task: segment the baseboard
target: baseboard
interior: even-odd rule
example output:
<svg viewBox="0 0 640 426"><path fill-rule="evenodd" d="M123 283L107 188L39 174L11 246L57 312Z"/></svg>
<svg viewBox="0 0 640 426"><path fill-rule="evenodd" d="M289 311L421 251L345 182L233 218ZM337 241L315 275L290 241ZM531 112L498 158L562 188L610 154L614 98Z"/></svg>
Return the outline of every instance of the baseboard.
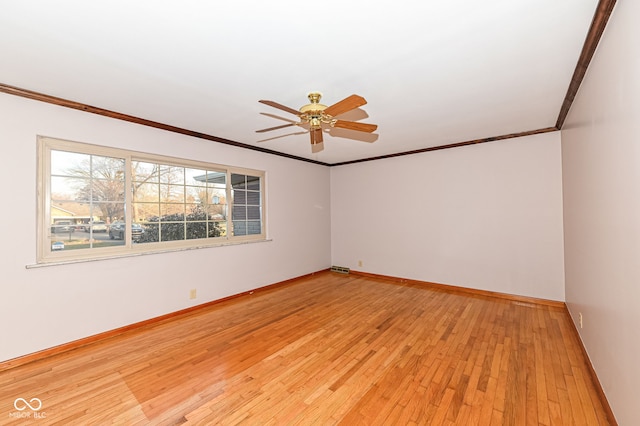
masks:
<svg viewBox="0 0 640 426"><path fill-rule="evenodd" d="M329 268L293 278L226 297L163 315L97 334L49 348L15 358L0 362L0 372L69 351L128 332L136 330L170 320L180 316L190 315L212 306L238 298L245 297L256 293L268 291L293 284L303 279L322 273L328 272Z"/></svg>
<svg viewBox="0 0 640 426"><path fill-rule="evenodd" d="M562 309L566 309L566 304L562 301L558 301L532 297L490 291L450 285L430 282L403 278L351 270L349 274L375 279L379 279L398 283L422 286L437 289L443 291L462 293L505 299L513 301L543 305Z"/></svg>
<svg viewBox="0 0 640 426"><path fill-rule="evenodd" d="M581 349L590 375L593 380L595 387L607 416L607 419L611 425L616 426L618 425L617 421L602 387L600 381L592 364L579 332L567 306L565 304L565 310L567 315L571 320L572 329L575 337L579 343Z"/></svg>

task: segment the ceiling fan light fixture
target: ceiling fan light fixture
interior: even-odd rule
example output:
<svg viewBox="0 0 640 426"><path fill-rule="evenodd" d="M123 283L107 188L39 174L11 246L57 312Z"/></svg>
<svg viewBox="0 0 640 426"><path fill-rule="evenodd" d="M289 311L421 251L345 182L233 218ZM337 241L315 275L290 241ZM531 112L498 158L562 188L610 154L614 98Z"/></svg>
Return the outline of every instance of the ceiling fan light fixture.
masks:
<svg viewBox="0 0 640 426"><path fill-rule="evenodd" d="M309 120L309 123L312 128L320 128L323 121L321 116L311 116Z"/></svg>
<svg viewBox="0 0 640 426"><path fill-rule="evenodd" d="M356 122L344 120L337 120L332 118L354 109L366 104L366 100L362 97L354 94L330 106L327 106L319 103L323 93L317 92L311 92L307 95L310 103L301 107L298 111L286 106L273 101L265 100L259 100L259 102L298 116L300 122L297 123L293 122L289 124L256 131L258 133L266 131L278 129L295 125L308 125L311 140L312 152L316 153L323 149L323 124L332 127L338 127L353 130L371 133L377 129L377 125Z"/></svg>

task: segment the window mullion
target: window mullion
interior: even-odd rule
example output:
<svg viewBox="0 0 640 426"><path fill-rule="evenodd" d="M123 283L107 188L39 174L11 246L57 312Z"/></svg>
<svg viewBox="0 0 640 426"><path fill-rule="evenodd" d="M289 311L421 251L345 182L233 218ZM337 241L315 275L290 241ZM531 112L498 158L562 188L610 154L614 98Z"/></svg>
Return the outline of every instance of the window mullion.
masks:
<svg viewBox="0 0 640 426"><path fill-rule="evenodd" d="M227 168L226 173L226 189L225 187L227 204L226 225L226 240L233 240L233 221L232 223L234 205L233 192L231 180L231 170Z"/></svg>
<svg viewBox="0 0 640 426"><path fill-rule="evenodd" d="M132 243L133 205L133 196L132 171L133 163L131 154L125 157L124 174L124 211L125 215L124 219L125 225L125 246L130 248Z"/></svg>

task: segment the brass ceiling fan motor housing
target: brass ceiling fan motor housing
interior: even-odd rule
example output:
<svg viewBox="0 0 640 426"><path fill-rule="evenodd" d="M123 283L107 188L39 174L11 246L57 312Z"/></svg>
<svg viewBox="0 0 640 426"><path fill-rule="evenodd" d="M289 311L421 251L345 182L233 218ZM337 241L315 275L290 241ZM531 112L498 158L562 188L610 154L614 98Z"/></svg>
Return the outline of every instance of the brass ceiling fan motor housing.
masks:
<svg viewBox="0 0 640 426"><path fill-rule="evenodd" d="M311 128L320 128L322 123L330 123L331 117L327 117L323 112L328 106L319 103L323 93L317 92L312 92L308 94L309 104L303 106L299 109L301 113L301 119L308 122Z"/></svg>

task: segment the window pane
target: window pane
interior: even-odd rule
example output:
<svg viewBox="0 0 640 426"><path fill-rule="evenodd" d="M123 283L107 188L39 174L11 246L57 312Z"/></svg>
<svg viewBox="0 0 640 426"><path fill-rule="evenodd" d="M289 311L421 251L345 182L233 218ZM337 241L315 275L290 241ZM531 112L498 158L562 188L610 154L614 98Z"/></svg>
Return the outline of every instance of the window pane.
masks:
<svg viewBox="0 0 640 426"><path fill-rule="evenodd" d="M218 188L226 188L226 172L218 171L208 171L206 178L208 186Z"/></svg>
<svg viewBox="0 0 640 426"><path fill-rule="evenodd" d="M51 198L55 200L63 200L67 201L76 199L76 195L80 189L90 184L90 179L67 177L52 176L51 181Z"/></svg>
<svg viewBox="0 0 640 426"><path fill-rule="evenodd" d="M141 224L144 228L144 233L141 238L139 242L142 243L148 243L159 242L160 240L159 232L160 226L158 222L157 223L157 216L153 221L149 222L141 222Z"/></svg>
<svg viewBox="0 0 640 426"><path fill-rule="evenodd" d="M259 191L260 189L260 178L255 176L247 176L247 188L248 190L252 190Z"/></svg>
<svg viewBox="0 0 640 426"><path fill-rule="evenodd" d="M242 221L234 221L233 224L233 232L235 236L240 236L247 235L246 222Z"/></svg>
<svg viewBox="0 0 640 426"><path fill-rule="evenodd" d="M149 230L140 242L174 241L184 239L196 239L216 237L226 234L226 223L224 227L218 222L226 219L226 172L161 164L139 163L138 169L147 171L148 176L157 176L159 183L151 183L151 179L134 184L135 201L151 201L159 199L160 203L156 206L150 203L134 203L134 214ZM209 222L210 218L216 221Z"/></svg>
<svg viewBox="0 0 640 426"><path fill-rule="evenodd" d="M226 230L227 228L227 223L226 221L220 222L215 221L217 222L209 222L209 236L212 237L225 237L227 234Z"/></svg>
<svg viewBox="0 0 640 426"><path fill-rule="evenodd" d="M160 187L160 197L162 202L169 202L184 203L184 186L173 185L169 185L161 184Z"/></svg>
<svg viewBox="0 0 640 426"><path fill-rule="evenodd" d="M99 217L100 219L109 223L113 221L119 220L123 220L125 215L125 203L120 203L115 202L111 203L92 203L91 216L94 217Z"/></svg>
<svg viewBox="0 0 640 426"><path fill-rule="evenodd" d="M226 220L227 216L227 214L226 205L209 205L208 208L208 218L211 219L218 221L222 220Z"/></svg>
<svg viewBox="0 0 640 426"><path fill-rule="evenodd" d="M86 231L82 230L81 226L72 226L68 228L64 225L64 221L59 221L56 225L52 225L52 228L69 229L65 231L51 232L48 240L52 251L65 251L83 249L91 249L115 246L120 246L125 244L125 240L111 240L108 233L104 231ZM97 221L95 226L105 226L103 221Z"/></svg>
<svg viewBox="0 0 640 426"><path fill-rule="evenodd" d="M203 170L187 168L186 167L185 172L186 184L192 186L206 186L207 182L207 172Z"/></svg>
<svg viewBox="0 0 640 426"><path fill-rule="evenodd" d="M70 167L74 167L77 165L89 163L90 155L86 154L51 150L51 175L62 175L67 176L69 175L68 171Z"/></svg>
<svg viewBox="0 0 640 426"><path fill-rule="evenodd" d="M261 205L262 195L260 191L261 185L261 178L257 176L244 175L238 174L232 174L231 178L233 189L232 193L233 197L232 217L233 223L233 234L237 236L248 235L261 234L262 230L262 226L261 222L262 216Z"/></svg>
<svg viewBox="0 0 640 426"><path fill-rule="evenodd" d="M239 220L243 220L247 218L246 206L234 206L233 209L232 219L235 221Z"/></svg>
<svg viewBox="0 0 640 426"><path fill-rule="evenodd" d="M233 195L234 204L238 205L242 205L246 204L247 200L247 192L242 190L234 190Z"/></svg>
<svg viewBox="0 0 640 426"><path fill-rule="evenodd" d="M231 177L231 184L233 189L245 189L246 187L246 176L244 175L236 174L232 174Z"/></svg>
<svg viewBox="0 0 640 426"><path fill-rule="evenodd" d="M146 222L152 219L157 219L160 215L160 205L157 203L133 203L133 214L134 222Z"/></svg>
<svg viewBox="0 0 640 426"><path fill-rule="evenodd" d="M253 192L249 191L251 192L247 192L246 204L249 205L260 205L260 201L261 197L259 192Z"/></svg>
<svg viewBox="0 0 640 426"><path fill-rule="evenodd" d="M206 209L200 205L196 204L188 204L185 205L187 213L185 220L189 222L190 221L202 221L208 219L208 215Z"/></svg>
<svg viewBox="0 0 640 426"><path fill-rule="evenodd" d="M120 201L124 199L124 181L118 180L97 179L93 179L90 185L84 189L87 199L94 201Z"/></svg>
<svg viewBox="0 0 640 426"><path fill-rule="evenodd" d="M132 161L132 182L159 182L159 174L158 165L156 164L139 161Z"/></svg>
<svg viewBox="0 0 640 426"><path fill-rule="evenodd" d="M247 234L260 234L261 232L261 222L259 221L248 221L247 224Z"/></svg>
<svg viewBox="0 0 640 426"><path fill-rule="evenodd" d="M133 193L134 201L158 202L160 199L160 186L156 183L133 183Z"/></svg>
<svg viewBox="0 0 640 426"><path fill-rule="evenodd" d="M166 241L185 240L185 224L182 222L173 223L174 222L162 223L161 226L160 241Z"/></svg>
<svg viewBox="0 0 640 426"><path fill-rule="evenodd" d="M125 160L116 158L92 155L90 156L91 160L89 166L91 170L91 177L94 179L101 179L109 181L124 181L124 174ZM75 172L71 175L77 175Z"/></svg>
<svg viewBox="0 0 640 426"><path fill-rule="evenodd" d="M196 202L203 204L207 204L209 196L208 195L208 191L206 187L194 187L188 186L185 188L186 194L186 201L191 203Z"/></svg>
<svg viewBox="0 0 640 426"><path fill-rule="evenodd" d="M186 237L188 239L196 239L207 238L207 222L188 222L186 225L187 232Z"/></svg>
<svg viewBox="0 0 640 426"><path fill-rule="evenodd" d="M184 168L180 167L165 165L159 165L160 181L161 183L170 184L177 184L184 185Z"/></svg>
<svg viewBox="0 0 640 426"><path fill-rule="evenodd" d="M247 219L252 220L259 220L261 217L261 212L260 207L254 206L248 206L247 209Z"/></svg>
<svg viewBox="0 0 640 426"><path fill-rule="evenodd" d="M49 201L50 205L49 228L47 238L50 250L56 252L83 249L92 249L120 245L124 245L124 241L113 241L109 235L109 223L113 220L123 217L125 204L124 177L125 160L120 158L51 150L51 168Z"/></svg>

